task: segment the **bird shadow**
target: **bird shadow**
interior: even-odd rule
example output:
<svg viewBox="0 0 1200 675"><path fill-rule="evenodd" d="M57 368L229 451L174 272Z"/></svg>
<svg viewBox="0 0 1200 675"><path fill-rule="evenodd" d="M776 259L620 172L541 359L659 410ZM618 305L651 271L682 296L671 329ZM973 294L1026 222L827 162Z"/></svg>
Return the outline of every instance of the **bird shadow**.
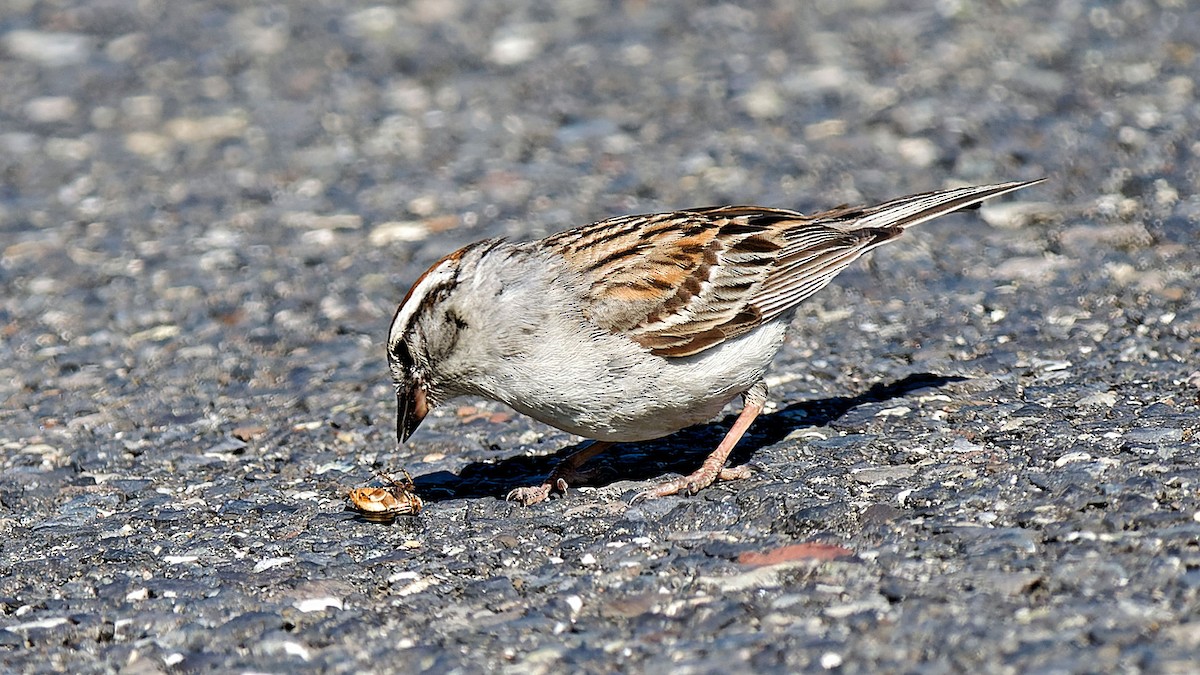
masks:
<svg viewBox="0 0 1200 675"><path fill-rule="evenodd" d="M666 437L645 442L616 444L584 465L583 469L592 474L586 485L602 486L621 480L651 480L671 473L686 474L698 468L708 454L716 447L736 416L730 415L717 422L691 427ZM748 462L758 450L780 441L797 428L825 426L859 406L898 398L922 389L933 389L969 378L919 372L890 383L880 383L859 394L798 402L757 418L747 434L730 455L729 466L736 466ZM553 455L517 455L492 462L474 462L463 467L458 474L446 471L433 472L414 478L417 491L427 503L461 498L502 497L514 488L539 484L559 461L589 442L585 441L564 447Z"/></svg>

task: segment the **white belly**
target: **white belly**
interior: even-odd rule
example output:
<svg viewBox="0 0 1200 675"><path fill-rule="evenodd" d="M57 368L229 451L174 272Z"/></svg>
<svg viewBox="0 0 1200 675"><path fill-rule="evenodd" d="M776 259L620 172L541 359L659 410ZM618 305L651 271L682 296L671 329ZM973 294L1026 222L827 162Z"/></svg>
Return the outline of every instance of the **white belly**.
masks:
<svg viewBox="0 0 1200 675"><path fill-rule="evenodd" d="M649 354L626 338L613 335L562 335L541 342L546 345L558 345L557 349L538 350L518 361L514 361L478 383L474 392L498 400L535 419L568 432L596 440L620 442L654 439L712 419L731 401L759 381L783 342L788 322L783 317L756 330L689 357L667 359ZM530 377L530 369L522 365L531 358L552 366L536 368L540 377ZM564 339L572 348L563 350Z"/></svg>

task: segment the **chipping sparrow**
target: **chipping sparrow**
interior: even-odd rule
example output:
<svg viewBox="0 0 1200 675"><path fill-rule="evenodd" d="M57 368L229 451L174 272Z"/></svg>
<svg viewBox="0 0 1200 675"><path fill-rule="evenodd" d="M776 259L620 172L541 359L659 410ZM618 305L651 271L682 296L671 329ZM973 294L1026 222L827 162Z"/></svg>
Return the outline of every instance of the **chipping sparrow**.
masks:
<svg viewBox="0 0 1200 675"><path fill-rule="evenodd" d="M761 410L768 396L763 374L780 348L797 305L829 283L834 276L866 252L900 236L908 227L1042 181L1036 180L946 190L909 196L872 207L842 207L809 216L790 210L748 206L728 206L613 218L523 244L491 239L469 245L438 261L418 279L398 308L389 331L387 354L397 394L397 435L406 442L430 409L457 396L473 395L495 400L546 424L597 441L562 460L542 485L513 490L508 497L528 505L545 499L552 490L564 491L581 464L613 443L654 439L712 419L733 397L744 396L744 408L723 440L693 474L665 482L642 494L647 498L700 490L716 480L744 477L748 470L724 468L729 453Z"/></svg>

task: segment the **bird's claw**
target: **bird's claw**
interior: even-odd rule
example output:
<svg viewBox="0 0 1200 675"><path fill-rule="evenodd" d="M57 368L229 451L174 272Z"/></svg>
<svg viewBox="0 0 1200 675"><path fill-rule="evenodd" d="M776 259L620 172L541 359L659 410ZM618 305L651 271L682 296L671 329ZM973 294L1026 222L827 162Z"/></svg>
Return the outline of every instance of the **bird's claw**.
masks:
<svg viewBox="0 0 1200 675"><path fill-rule="evenodd" d="M552 478L541 485L515 488L506 495L506 501L513 501L518 502L525 506L530 506L547 499L552 492L565 493L569 484L562 477Z"/></svg>
<svg viewBox="0 0 1200 675"><path fill-rule="evenodd" d="M711 474L703 469L697 471L689 475L666 481L648 490L643 491L634 496L629 503L633 505L648 499L652 499L677 494L694 494L707 487L717 480L728 481L748 478L753 473L747 465L741 465L736 467L722 468L716 472Z"/></svg>

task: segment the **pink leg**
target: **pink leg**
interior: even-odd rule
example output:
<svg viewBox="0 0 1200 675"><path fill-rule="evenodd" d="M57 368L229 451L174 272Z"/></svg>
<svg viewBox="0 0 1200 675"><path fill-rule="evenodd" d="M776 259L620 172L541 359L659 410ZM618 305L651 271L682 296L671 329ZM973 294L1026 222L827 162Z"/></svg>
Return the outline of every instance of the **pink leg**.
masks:
<svg viewBox="0 0 1200 675"><path fill-rule="evenodd" d="M511 501L517 501L526 506L534 504L547 499L551 492L556 490L565 493L568 485L577 482L583 476L577 469L591 458L610 447L612 443L595 441L590 444L576 451L564 458L558 463L542 485L517 488L508 493L506 500Z"/></svg>
<svg viewBox="0 0 1200 675"><path fill-rule="evenodd" d="M760 381L744 393L744 408L726 435L716 449L706 458L701 467L690 475L664 482L654 488L639 494L634 501L671 495L681 492L693 494L710 485L717 479L726 480L742 479L751 475L747 466L728 468L723 467L730 453L754 420L762 411L767 398L766 384Z"/></svg>

